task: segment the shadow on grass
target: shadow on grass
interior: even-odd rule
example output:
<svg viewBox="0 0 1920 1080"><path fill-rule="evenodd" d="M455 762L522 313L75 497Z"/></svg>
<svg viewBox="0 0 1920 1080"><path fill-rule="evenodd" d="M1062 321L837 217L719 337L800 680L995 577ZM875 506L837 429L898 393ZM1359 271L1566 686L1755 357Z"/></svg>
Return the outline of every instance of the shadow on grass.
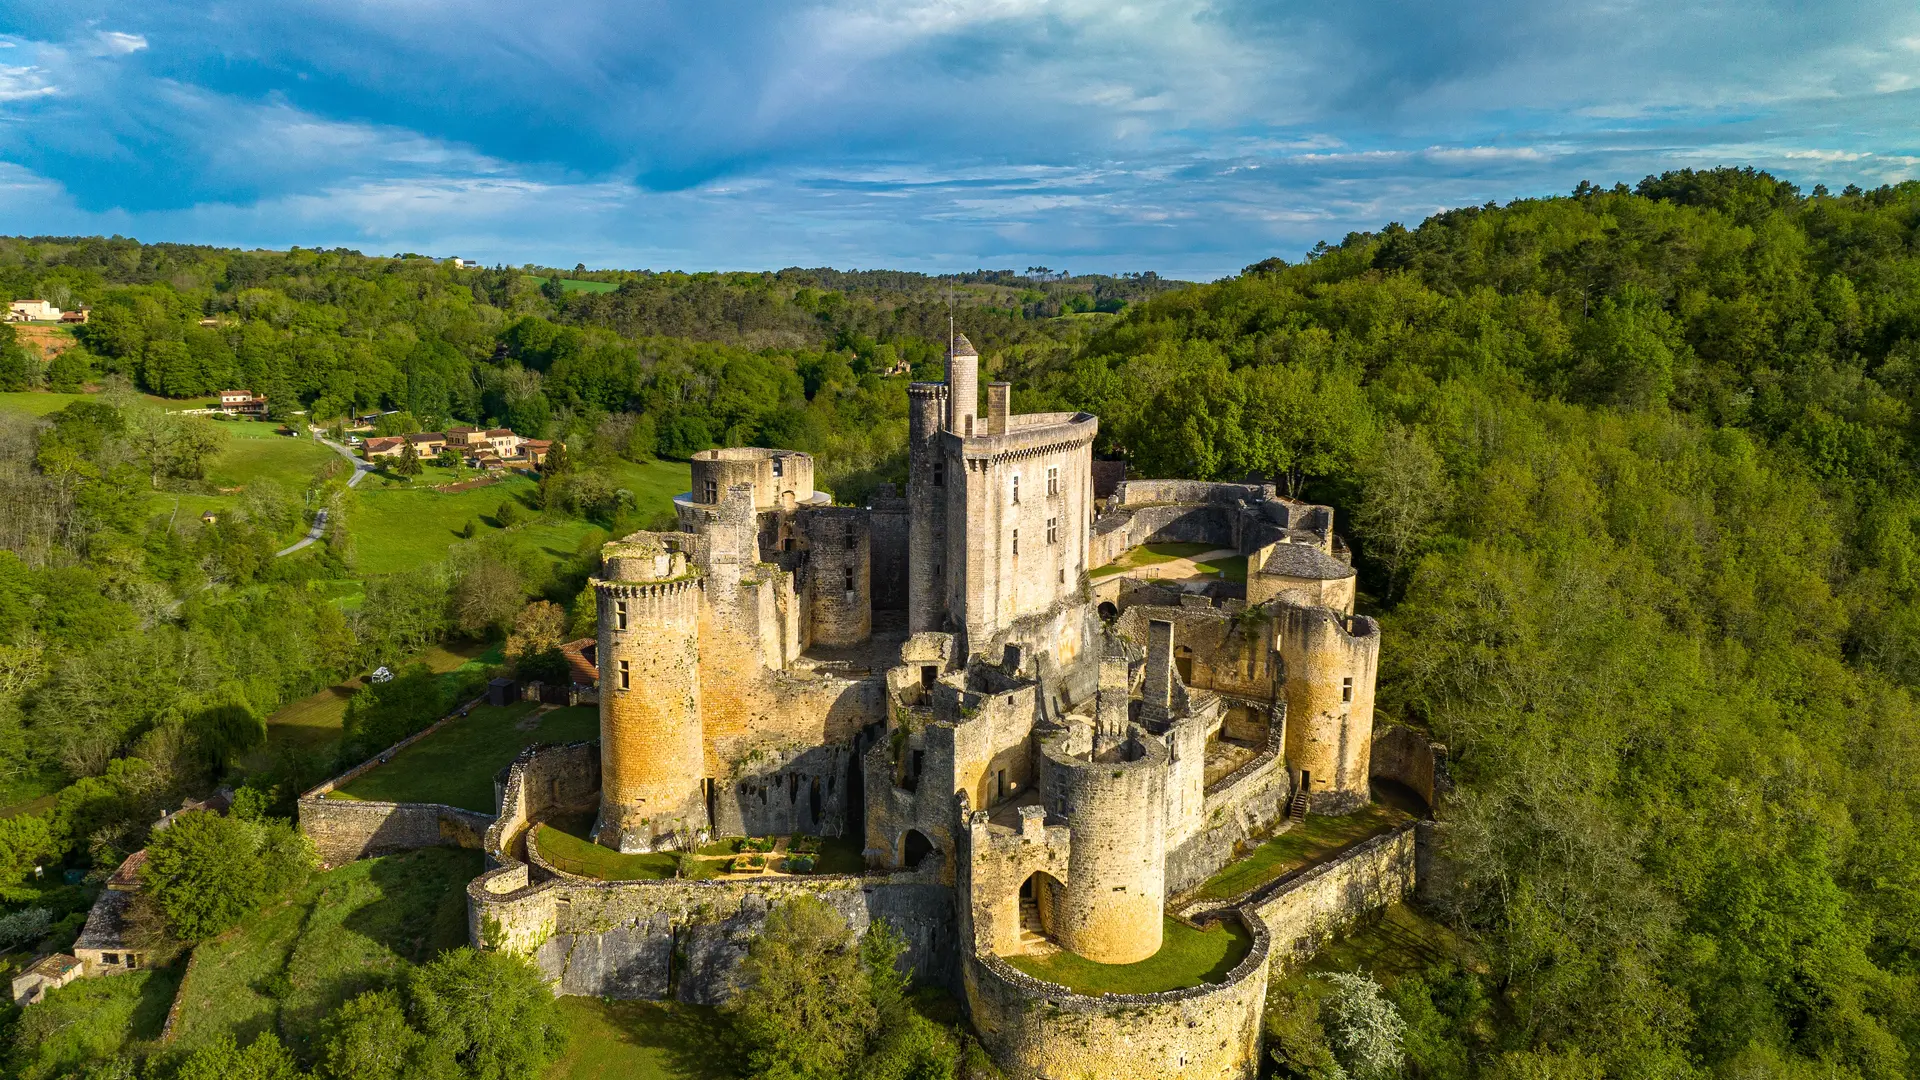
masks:
<svg viewBox="0 0 1920 1080"><path fill-rule="evenodd" d="M428 962L440 953L467 943L466 884L482 870L483 858L478 851L450 848L428 848L382 858L371 867L368 880L378 889L379 897L359 907L342 921L342 927L386 948L404 960L416 964Z"/></svg>
<svg viewBox="0 0 1920 1080"><path fill-rule="evenodd" d="M153 1040L160 1036L185 970L186 960L184 955L170 967L150 977L142 987L131 1015L129 1034L135 1040Z"/></svg>

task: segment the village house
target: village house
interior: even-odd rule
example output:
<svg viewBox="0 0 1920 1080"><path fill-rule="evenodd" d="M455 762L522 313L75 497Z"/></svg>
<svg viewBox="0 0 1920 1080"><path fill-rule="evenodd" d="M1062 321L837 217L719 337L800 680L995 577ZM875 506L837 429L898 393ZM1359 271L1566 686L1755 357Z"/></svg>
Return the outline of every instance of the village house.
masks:
<svg viewBox="0 0 1920 1080"><path fill-rule="evenodd" d="M20 322L33 321L59 321L62 317L62 310L43 300L15 300L10 303L6 321Z"/></svg>
<svg viewBox="0 0 1920 1080"><path fill-rule="evenodd" d="M505 460L518 456L519 447L525 440L508 428L499 428L486 431L483 437L497 455Z"/></svg>
<svg viewBox="0 0 1920 1080"><path fill-rule="evenodd" d="M129 855L111 877L90 912L86 923L74 947L74 955L83 966L83 974L89 977L135 971L146 965L147 950L133 944L129 939L130 924L128 917L135 895L141 886L140 871L147 858L147 852L142 850Z"/></svg>
<svg viewBox="0 0 1920 1080"><path fill-rule="evenodd" d="M404 436L405 441L413 446L417 454L422 457L436 456L447 444L447 437L441 432L421 432Z"/></svg>
<svg viewBox="0 0 1920 1080"><path fill-rule="evenodd" d="M267 399L265 395L257 394L249 390L223 390L219 392L217 408L222 413L260 418L265 416L267 411Z"/></svg>
<svg viewBox="0 0 1920 1080"><path fill-rule="evenodd" d="M40 958L12 980L11 986L14 1002L21 1007L39 1003L49 991L62 987L80 977L83 971L82 962L72 955L54 954Z"/></svg>
<svg viewBox="0 0 1920 1080"><path fill-rule="evenodd" d="M364 445L364 456L369 460L382 457L400 457L406 440L401 437L392 437L378 437L367 439Z"/></svg>
<svg viewBox="0 0 1920 1080"><path fill-rule="evenodd" d="M88 322L90 317L90 309L82 308L75 310L64 311L60 316L60 322L68 324L84 324Z"/></svg>

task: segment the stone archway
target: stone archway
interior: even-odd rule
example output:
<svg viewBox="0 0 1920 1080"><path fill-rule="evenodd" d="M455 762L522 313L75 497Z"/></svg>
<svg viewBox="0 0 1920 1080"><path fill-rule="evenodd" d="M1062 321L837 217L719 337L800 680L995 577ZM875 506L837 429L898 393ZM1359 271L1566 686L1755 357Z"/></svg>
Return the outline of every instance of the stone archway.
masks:
<svg viewBox="0 0 1920 1080"><path fill-rule="evenodd" d="M1102 601L1097 608L1097 613L1102 620L1110 622L1119 616L1118 609L1112 601Z"/></svg>
<svg viewBox="0 0 1920 1080"><path fill-rule="evenodd" d="M1054 912L1064 893L1064 887L1060 881L1044 871L1035 871L1020 886L1018 897L1019 923L1019 946L1023 951L1054 943Z"/></svg>
<svg viewBox="0 0 1920 1080"><path fill-rule="evenodd" d="M912 869L920 865L923 860L937 852L939 848L923 833L916 829L910 829L902 836L899 847L900 855L899 867L903 869Z"/></svg>

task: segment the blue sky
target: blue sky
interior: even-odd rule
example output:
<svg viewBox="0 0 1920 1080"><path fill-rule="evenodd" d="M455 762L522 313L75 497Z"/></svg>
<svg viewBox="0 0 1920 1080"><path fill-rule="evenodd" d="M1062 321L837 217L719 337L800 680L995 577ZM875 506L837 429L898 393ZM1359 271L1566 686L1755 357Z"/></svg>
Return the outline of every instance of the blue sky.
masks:
<svg viewBox="0 0 1920 1080"><path fill-rule="evenodd" d="M1683 165L1752 164L1801 183L1876 185L1920 176L1920 5L1910 0L1663 0L1349 0L705 0L701 2L350 0L315 2L0 0L0 233L119 233L146 239L274 247L296 244L465 256L491 262L700 269L830 265L940 270L1042 265L1079 272L1142 270L1206 279L1394 219L1412 224L1439 208L1567 191L1582 179L1608 184Z"/></svg>

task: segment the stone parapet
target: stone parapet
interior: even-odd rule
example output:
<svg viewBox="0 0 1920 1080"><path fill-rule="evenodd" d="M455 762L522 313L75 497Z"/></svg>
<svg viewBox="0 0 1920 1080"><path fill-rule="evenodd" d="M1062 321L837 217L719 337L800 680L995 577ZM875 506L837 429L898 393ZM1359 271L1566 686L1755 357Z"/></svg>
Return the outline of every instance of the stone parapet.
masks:
<svg viewBox="0 0 1920 1080"><path fill-rule="evenodd" d="M1268 981L1269 934L1257 915L1234 914L1246 925L1255 940L1249 953L1222 982L1151 994L1086 995L1027 976L996 956L975 954L963 967L963 982L970 1013L982 1043L1012 1080L1095 1077L1105 1080L1249 1080L1258 1074L1261 1016Z"/></svg>

